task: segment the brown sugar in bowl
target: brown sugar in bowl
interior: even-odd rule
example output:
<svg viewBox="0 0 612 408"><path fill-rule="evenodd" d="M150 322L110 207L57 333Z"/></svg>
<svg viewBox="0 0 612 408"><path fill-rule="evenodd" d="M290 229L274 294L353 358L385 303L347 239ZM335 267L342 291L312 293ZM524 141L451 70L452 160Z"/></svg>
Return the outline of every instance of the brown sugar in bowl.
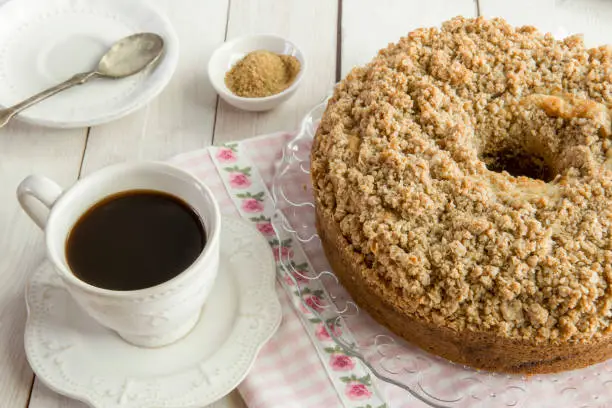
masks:
<svg viewBox="0 0 612 408"><path fill-rule="evenodd" d="M208 63L208 76L215 90L224 101L238 109L249 111L265 111L275 108L290 98L298 89L307 69L306 58L297 45L290 41L281 37L273 35L249 35L226 42L214 51ZM225 82L226 73L247 54L257 50L266 50L274 53L293 56L299 61L300 69L295 78L287 88L276 94L264 97L243 97L236 95L230 90Z"/></svg>

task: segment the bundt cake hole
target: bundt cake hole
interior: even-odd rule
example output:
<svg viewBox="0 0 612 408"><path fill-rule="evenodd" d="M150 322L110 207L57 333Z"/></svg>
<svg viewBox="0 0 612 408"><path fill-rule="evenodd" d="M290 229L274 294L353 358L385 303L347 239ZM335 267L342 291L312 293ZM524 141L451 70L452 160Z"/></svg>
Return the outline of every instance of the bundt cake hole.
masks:
<svg viewBox="0 0 612 408"><path fill-rule="evenodd" d="M526 152L520 149L507 148L501 151L482 154L480 158L485 164L488 170L500 173L505 171L512 176L517 177L521 176L548 182L552 181L556 175L554 170L549 166L544 158L536 154Z"/></svg>

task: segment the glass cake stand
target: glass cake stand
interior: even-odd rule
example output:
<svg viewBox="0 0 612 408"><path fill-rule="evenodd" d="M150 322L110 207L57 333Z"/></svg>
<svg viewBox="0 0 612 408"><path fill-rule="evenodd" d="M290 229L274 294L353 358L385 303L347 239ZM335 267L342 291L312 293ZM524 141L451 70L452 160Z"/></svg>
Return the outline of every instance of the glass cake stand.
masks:
<svg viewBox="0 0 612 408"><path fill-rule="evenodd" d="M381 380L393 384L433 407L496 407L553 408L564 407L579 408L612 406L612 360L583 369L555 374L526 376L502 374L480 371L456 364L425 352L409 344L393 334L359 309L339 283L325 259L315 227L313 198L309 170L310 149L317 126L327 104L326 99L306 115L297 134L284 146L282 159L275 164L275 174L271 187L276 209L272 222L278 236L288 237L300 244L308 259L309 268L296 268L293 262L283 262L283 253L278 254L282 268L278 269L283 276L282 283L291 280L291 287L302 300L303 306L324 323L328 333L344 353L360 360L370 369L372 374ZM312 299L313 287L321 293L321 304L313 308Z"/></svg>

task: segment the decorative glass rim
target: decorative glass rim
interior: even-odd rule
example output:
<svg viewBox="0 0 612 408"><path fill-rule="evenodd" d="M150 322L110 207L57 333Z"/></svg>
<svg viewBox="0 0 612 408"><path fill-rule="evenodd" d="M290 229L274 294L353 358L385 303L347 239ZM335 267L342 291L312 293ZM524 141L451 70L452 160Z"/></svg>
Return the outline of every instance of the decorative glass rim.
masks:
<svg viewBox="0 0 612 408"><path fill-rule="evenodd" d="M277 273L285 290L294 290L301 302L301 307L306 309L322 323L329 336L344 354L360 360L378 380L397 386L421 401L436 408L505 406L510 407L545 407L572 406L584 408L612 402L612 360L582 369L552 374L527 376L482 371L448 361L409 344L364 314L360 315L360 310L341 286L338 279L329 267L314 268L306 247L313 247L315 252L323 253L312 217L304 222L300 213L314 212L313 196L308 193L310 185L309 157L311 144L328 101L329 95L304 117L297 132L283 148L281 159L275 163L271 191L275 210L272 223L276 236L289 234L294 241L305 248L311 274L306 275L284 256L278 246L277 258L281 261ZM299 283L304 281L322 287L326 301L315 305L307 301L310 290L304 291ZM342 326L351 328L350 320L368 320L352 326L375 326L380 332L373 333L357 328L356 334L346 329L338 336L336 328Z"/></svg>

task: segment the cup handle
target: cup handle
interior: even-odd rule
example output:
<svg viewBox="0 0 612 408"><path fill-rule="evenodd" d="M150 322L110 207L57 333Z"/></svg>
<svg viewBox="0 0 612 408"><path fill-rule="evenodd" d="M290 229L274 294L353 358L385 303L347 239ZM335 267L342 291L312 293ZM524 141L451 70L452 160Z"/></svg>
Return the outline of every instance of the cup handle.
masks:
<svg viewBox="0 0 612 408"><path fill-rule="evenodd" d="M62 193L61 187L56 183L48 178L36 175L30 175L21 182L17 189L17 197L21 206L31 219L36 223L38 227L44 230L47 220L49 212L56 201Z"/></svg>

